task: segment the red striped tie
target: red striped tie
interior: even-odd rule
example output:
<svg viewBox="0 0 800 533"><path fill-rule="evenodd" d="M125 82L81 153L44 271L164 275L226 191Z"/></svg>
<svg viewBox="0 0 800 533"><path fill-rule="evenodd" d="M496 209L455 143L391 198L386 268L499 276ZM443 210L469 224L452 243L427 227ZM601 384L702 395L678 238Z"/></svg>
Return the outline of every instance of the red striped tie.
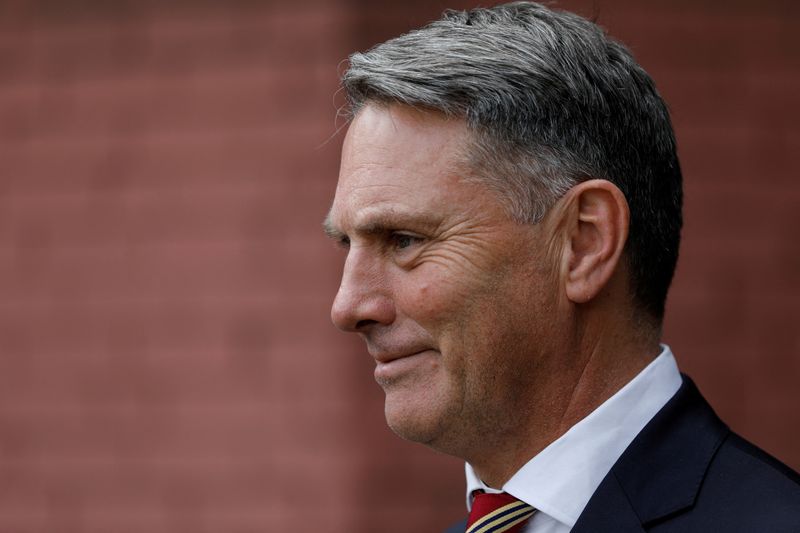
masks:
<svg viewBox="0 0 800 533"><path fill-rule="evenodd" d="M535 512L534 508L506 493L495 494L477 493L474 498L468 520L466 533L517 533L522 532L526 522Z"/></svg>

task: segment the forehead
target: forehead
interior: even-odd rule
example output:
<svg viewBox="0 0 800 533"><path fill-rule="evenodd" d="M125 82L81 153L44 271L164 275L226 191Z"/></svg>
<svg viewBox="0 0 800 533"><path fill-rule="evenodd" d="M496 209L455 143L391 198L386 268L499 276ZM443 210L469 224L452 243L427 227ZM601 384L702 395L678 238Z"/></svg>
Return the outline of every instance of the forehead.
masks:
<svg viewBox="0 0 800 533"><path fill-rule="evenodd" d="M397 105L382 106L366 105L354 118L346 136L342 153L342 172L354 170L353 166L376 164L389 167L413 167L420 164L430 165L436 163L454 164L463 160L463 153L471 136L464 120L457 118L449 118L437 112L418 110L407 106Z"/></svg>
<svg viewBox="0 0 800 533"><path fill-rule="evenodd" d="M459 119L450 119L435 113L416 110L403 106L380 106L368 105L360 111L351 124L343 146L339 180L328 224L338 227L363 223L363 219L395 213L416 214L421 215L433 209L444 210L465 207L475 194L474 185L470 186L463 178L467 171L466 152L472 137L464 121Z"/></svg>

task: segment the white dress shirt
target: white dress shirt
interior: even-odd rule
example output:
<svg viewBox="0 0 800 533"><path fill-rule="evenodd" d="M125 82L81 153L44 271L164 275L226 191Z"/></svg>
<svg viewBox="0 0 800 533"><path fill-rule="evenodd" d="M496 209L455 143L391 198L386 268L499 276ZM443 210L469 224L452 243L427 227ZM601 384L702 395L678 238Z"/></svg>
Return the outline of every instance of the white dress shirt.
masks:
<svg viewBox="0 0 800 533"><path fill-rule="evenodd" d="M512 476L500 490L486 486L477 476L470 465L466 464L467 494L467 508L471 508L472 492L479 489L489 492L506 492L535 507L537 511L526 526L525 533L564 533L569 532L601 482L624 451L643 428L677 391L683 382L670 347L663 345L660 355L619 391L534 457Z"/></svg>

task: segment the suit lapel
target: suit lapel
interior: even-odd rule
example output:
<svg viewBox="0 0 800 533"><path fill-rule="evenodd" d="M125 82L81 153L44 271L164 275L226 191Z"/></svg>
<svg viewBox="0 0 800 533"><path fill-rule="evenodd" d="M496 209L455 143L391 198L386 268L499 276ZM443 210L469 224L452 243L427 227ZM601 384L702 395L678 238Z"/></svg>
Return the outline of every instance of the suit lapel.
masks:
<svg viewBox="0 0 800 533"><path fill-rule="evenodd" d="M643 531L643 526L681 513L694 503L708 467L719 446L729 432L728 428L721 422L688 377L684 376L684 383L676 394L648 424L626 450L600 485L577 522L573 532L628 531Z"/></svg>
<svg viewBox="0 0 800 533"><path fill-rule="evenodd" d="M587 506L572 529L571 533L593 533L604 532L627 533L640 533L644 532L640 519L632 507L625 492L614 475L608 475L600 485Z"/></svg>

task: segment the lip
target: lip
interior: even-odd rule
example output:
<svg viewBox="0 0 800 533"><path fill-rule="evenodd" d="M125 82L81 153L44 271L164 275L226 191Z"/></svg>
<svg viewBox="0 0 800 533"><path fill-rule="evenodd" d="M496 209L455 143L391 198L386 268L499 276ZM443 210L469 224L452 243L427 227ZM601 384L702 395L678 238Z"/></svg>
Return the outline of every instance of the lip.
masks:
<svg viewBox="0 0 800 533"><path fill-rule="evenodd" d="M427 348L413 348L399 352L393 351L377 352L373 353L370 351L372 356L378 364L387 363L401 359L412 357L428 350Z"/></svg>
<svg viewBox="0 0 800 533"><path fill-rule="evenodd" d="M432 350L426 349L401 355L377 354L374 356L377 363L375 368L374 375L377 382L383 384L398 378L403 374L412 370L418 361Z"/></svg>

